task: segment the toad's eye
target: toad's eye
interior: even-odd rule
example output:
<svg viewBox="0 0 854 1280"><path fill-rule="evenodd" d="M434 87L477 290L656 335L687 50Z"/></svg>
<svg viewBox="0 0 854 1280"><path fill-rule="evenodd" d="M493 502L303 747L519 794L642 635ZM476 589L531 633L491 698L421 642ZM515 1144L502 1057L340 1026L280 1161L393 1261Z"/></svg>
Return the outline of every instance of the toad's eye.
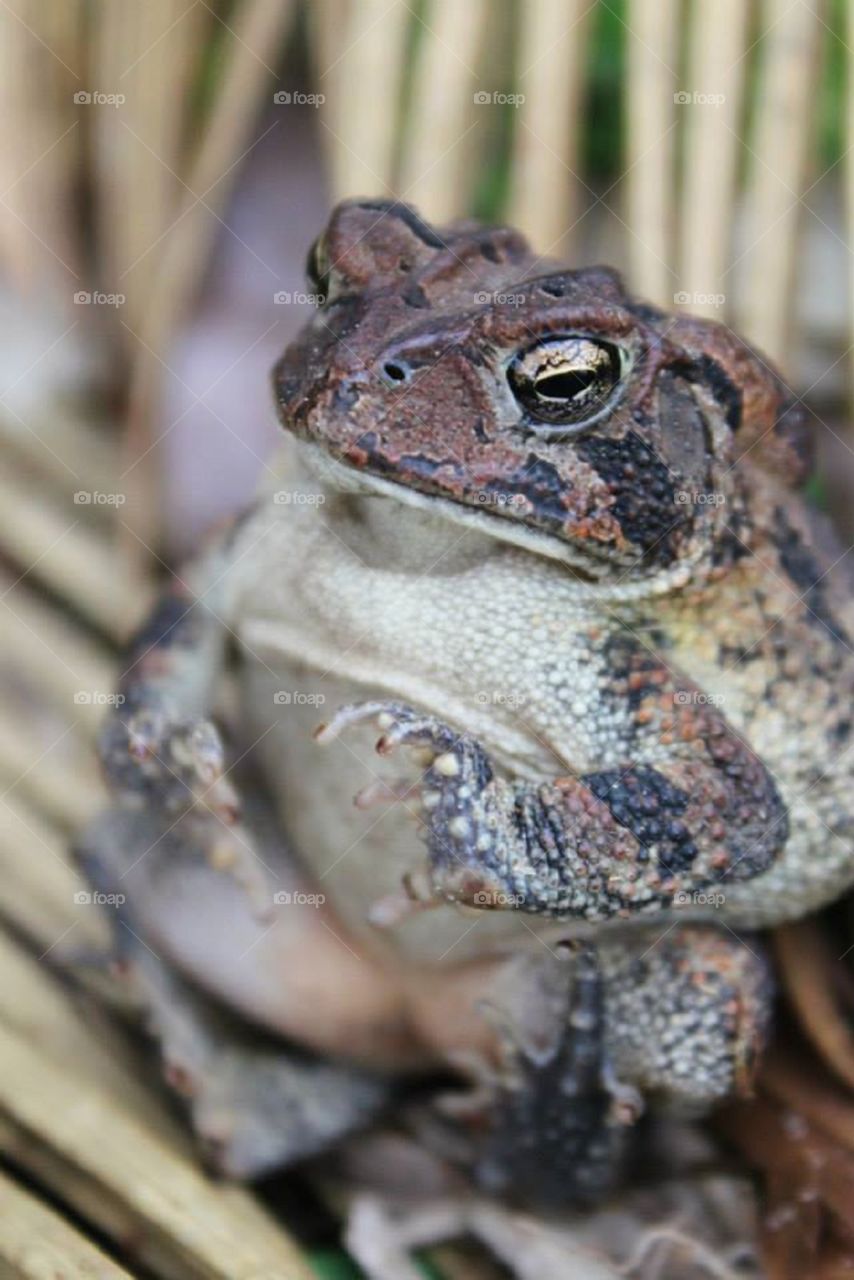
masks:
<svg viewBox="0 0 854 1280"><path fill-rule="evenodd" d="M308 255L306 265L306 275L310 284L316 292L324 296L328 294L329 277L329 264L324 239L322 235L313 244Z"/></svg>
<svg viewBox="0 0 854 1280"><path fill-rule="evenodd" d="M507 376L514 396L532 418L542 422L580 429L602 414L609 405L620 380L621 362L619 349L608 343L579 336L567 336L548 339L518 354L510 364Z"/></svg>

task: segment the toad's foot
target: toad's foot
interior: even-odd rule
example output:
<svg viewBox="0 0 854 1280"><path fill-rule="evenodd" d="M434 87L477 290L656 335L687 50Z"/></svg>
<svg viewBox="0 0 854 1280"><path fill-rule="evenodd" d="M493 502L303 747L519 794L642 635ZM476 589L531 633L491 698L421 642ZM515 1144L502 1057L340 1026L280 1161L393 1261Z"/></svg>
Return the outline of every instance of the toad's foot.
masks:
<svg viewBox="0 0 854 1280"><path fill-rule="evenodd" d="M640 1091L632 1086L616 1082L608 1050L608 1011L604 981L597 950L588 944L565 946L544 962L522 961L518 969L529 978L516 989L517 1006L485 1005L482 1010L498 1033L499 1062L488 1107L476 1102L468 1121L481 1136L475 1166L478 1180L488 1190L505 1194L514 1189L517 1196L544 1207L595 1202L618 1182L629 1149L630 1131L645 1107ZM537 1024L535 1008L550 1009L552 1017Z"/></svg>
<svg viewBox="0 0 854 1280"><path fill-rule="evenodd" d="M148 804L176 816L196 807L202 808L228 825L232 825L239 820L240 806L236 792L226 776L225 753L220 733L210 720L195 718L182 719L164 704L150 705L123 715L121 710L108 719L101 734L100 749L103 768L116 793L135 805Z"/></svg>
<svg viewBox="0 0 854 1280"><path fill-rule="evenodd" d="M229 873L244 888L258 917L270 914L270 883L242 819L242 808L238 793L228 776L224 746L215 724L205 719L178 720L165 709L150 706L123 717L115 714L107 723L101 735L101 758L106 773L122 804L134 810L143 807L160 811L174 824L188 823L204 848L208 862L215 869Z"/></svg>
<svg viewBox="0 0 854 1280"><path fill-rule="evenodd" d="M412 748L423 770L416 782L370 783L355 799L360 807L378 800L397 800L412 808L413 816L423 817L429 856L427 868L404 877L402 890L379 901L370 914L374 923L389 926L415 910L449 901L484 908L509 905L506 882L478 860L478 853L488 851L494 844L494 824L490 824L489 803L484 801L494 774L487 754L477 741L430 715L400 703L376 701L344 706L315 735L322 745L335 740L346 727L372 720L381 732L375 750L384 756L403 746Z"/></svg>

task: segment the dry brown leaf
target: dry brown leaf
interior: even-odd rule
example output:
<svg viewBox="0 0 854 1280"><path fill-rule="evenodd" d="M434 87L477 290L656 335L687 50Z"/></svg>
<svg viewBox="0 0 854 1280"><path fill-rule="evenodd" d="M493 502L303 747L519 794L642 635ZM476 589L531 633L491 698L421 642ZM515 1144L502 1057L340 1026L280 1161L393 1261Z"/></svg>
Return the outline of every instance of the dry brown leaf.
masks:
<svg viewBox="0 0 854 1280"><path fill-rule="evenodd" d="M783 1106L767 1095L750 1102L740 1103L726 1109L719 1117L719 1128L752 1167L764 1175L766 1197L761 1222L763 1249L770 1280L810 1280L820 1274L819 1246L832 1231L838 1244L847 1247L852 1258L851 1243L854 1238L854 1156L809 1122L801 1110Z"/></svg>
<svg viewBox="0 0 854 1280"><path fill-rule="evenodd" d="M782 982L800 1023L826 1063L845 1083L854 1088L854 1033L837 1006L836 994L843 985L835 976L842 967L828 943L820 921L814 919L785 926L777 930L774 936L775 946Z"/></svg>

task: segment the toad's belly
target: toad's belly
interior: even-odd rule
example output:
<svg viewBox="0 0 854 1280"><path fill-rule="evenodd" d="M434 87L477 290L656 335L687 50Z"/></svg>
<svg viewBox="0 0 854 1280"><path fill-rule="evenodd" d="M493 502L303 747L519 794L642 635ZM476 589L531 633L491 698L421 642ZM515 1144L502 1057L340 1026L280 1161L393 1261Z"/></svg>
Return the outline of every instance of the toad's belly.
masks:
<svg viewBox="0 0 854 1280"><path fill-rule="evenodd" d="M256 662L244 674L246 705L252 708L252 739L259 739L255 750L278 808L290 848L316 878L318 888L362 945L396 965L406 956L420 963L456 964L468 957L506 946L537 945L536 936L555 932L555 923L513 913L473 911L448 905L417 913L389 930L380 930L368 921L371 905L399 888L403 874L425 864L425 847L418 834L418 807L410 800L361 810L354 805L354 796L369 783L398 776L417 777L418 765L405 750L391 760L379 758L374 750L378 734L375 725L357 725L339 740L322 748L313 739L313 731L343 703L390 697L389 691L283 662L277 673Z"/></svg>

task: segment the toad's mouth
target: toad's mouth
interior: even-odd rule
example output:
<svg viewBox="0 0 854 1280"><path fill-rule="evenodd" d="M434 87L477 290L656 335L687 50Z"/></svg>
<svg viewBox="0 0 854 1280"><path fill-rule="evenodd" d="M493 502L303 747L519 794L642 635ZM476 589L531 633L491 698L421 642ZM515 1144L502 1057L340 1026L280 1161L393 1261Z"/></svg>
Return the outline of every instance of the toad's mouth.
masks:
<svg viewBox="0 0 854 1280"><path fill-rule="evenodd" d="M565 538L526 522L525 518L505 511L500 505L478 505L447 496L426 480L420 488L398 482L348 463L346 458L336 457L318 444L301 441L298 446L310 470L332 488L342 493L382 497L437 518L559 562L575 577L592 584L614 569L628 570L640 561L636 553L621 557L603 547L585 545L583 551Z"/></svg>

